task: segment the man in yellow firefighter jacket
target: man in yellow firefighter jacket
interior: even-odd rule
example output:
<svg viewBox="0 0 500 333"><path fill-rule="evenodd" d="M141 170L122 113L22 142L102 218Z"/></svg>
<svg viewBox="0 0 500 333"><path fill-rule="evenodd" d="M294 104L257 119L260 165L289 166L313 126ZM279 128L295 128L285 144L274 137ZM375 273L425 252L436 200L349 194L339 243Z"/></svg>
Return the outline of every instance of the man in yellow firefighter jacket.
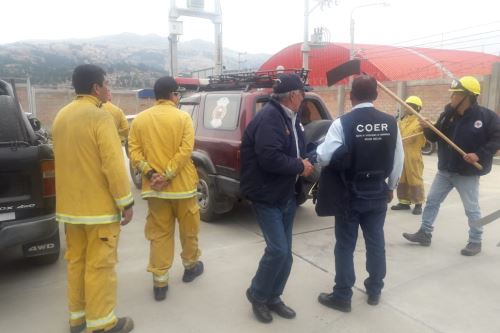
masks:
<svg viewBox="0 0 500 333"><path fill-rule="evenodd" d="M73 73L72 80L76 95L75 99L59 111L54 121L52 130L55 160L56 194L56 219L61 223L65 223L67 272L68 278L68 299L70 315L70 333L82 332L86 328L88 332L130 332L133 328L133 321L130 317L117 318L115 314L117 279L114 267L117 262L117 249L120 227L130 222L133 214L133 201L119 138L111 115L101 108L101 104L107 101L108 84L104 70L97 66L88 64L76 67Z"/></svg>
<svg viewBox="0 0 500 333"><path fill-rule="evenodd" d="M143 177L141 197L148 201L149 210L145 230L145 236L150 242L150 258L147 270L153 274L153 289L155 301L165 300L168 287L168 273L173 261L175 220L179 221L179 231L182 249L181 256L185 270L183 277L183 282L190 282L203 273L203 263L199 259L198 237L200 220L199 209L196 194L198 178L191 156L194 144L194 128L189 114L176 108L180 95L176 81L171 77L166 76L156 80L154 87L156 102L154 106L140 113L132 123L128 143L129 155L134 167L142 172Z"/></svg>
<svg viewBox="0 0 500 333"><path fill-rule="evenodd" d="M397 188L398 204L391 207L392 210L409 210L412 203L416 205L412 211L413 215L418 215L422 214L422 204L424 200L424 193L423 170L424 166L421 151L426 142L418 117L405 109L405 114L399 124L404 148L404 153L405 157L403 171ZM410 96L404 101L416 111L420 112L423 104L420 98L416 96Z"/></svg>
<svg viewBox="0 0 500 333"><path fill-rule="evenodd" d="M118 131L118 134L122 143L123 144L128 136L129 132L129 127L128 122L124 113L123 110L111 102L112 97L110 89L107 97L107 101L101 106L112 115L115 125Z"/></svg>

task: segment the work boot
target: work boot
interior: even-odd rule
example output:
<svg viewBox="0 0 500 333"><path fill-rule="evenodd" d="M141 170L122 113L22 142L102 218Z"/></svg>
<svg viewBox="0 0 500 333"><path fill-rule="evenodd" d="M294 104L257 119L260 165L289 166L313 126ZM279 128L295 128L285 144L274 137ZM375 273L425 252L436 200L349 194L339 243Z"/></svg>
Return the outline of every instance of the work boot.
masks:
<svg viewBox="0 0 500 333"><path fill-rule="evenodd" d="M287 319L292 319L296 317L296 312L291 308L284 304L285 303L281 301L277 303L268 304L268 308L280 316Z"/></svg>
<svg viewBox="0 0 500 333"><path fill-rule="evenodd" d="M398 203L397 205L393 205L391 208L391 210L408 210L410 209L410 205L408 204Z"/></svg>
<svg viewBox="0 0 500 333"><path fill-rule="evenodd" d="M329 293L322 293L318 296L318 300L321 304L336 310L343 312L351 312L351 301L345 300L340 299L334 296L333 293L327 294Z"/></svg>
<svg viewBox="0 0 500 333"><path fill-rule="evenodd" d="M422 204L416 204L413 210L412 209L412 214L415 215L421 215L422 213Z"/></svg>
<svg viewBox="0 0 500 333"><path fill-rule="evenodd" d="M381 294L368 294L367 303L368 304L374 306L378 305L380 301Z"/></svg>
<svg viewBox="0 0 500 333"><path fill-rule="evenodd" d="M201 261L197 261L195 265L188 269L185 269L182 280L184 281L182 282L191 282L197 277L202 274L204 270L204 266L202 262Z"/></svg>
<svg viewBox="0 0 500 333"><path fill-rule="evenodd" d="M154 299L157 301L163 301L166 297L166 296L168 289L168 285L163 287L158 287L154 286L153 288L154 294Z"/></svg>
<svg viewBox="0 0 500 333"><path fill-rule="evenodd" d="M481 243L476 243L468 242L468 244L461 250L461 254L465 256L473 256L481 252Z"/></svg>
<svg viewBox="0 0 500 333"><path fill-rule="evenodd" d="M247 298L252 305L252 309L257 320L263 323L268 323L272 322L273 318L270 312L269 306L267 304L256 301L251 294L250 288L248 288L246 292L246 294Z"/></svg>
<svg viewBox="0 0 500 333"><path fill-rule="evenodd" d="M122 318L118 318L118 320L114 327L108 330L101 329L97 330L94 330L93 333L127 333L133 330L134 326L133 320L129 317L120 317Z"/></svg>
<svg viewBox="0 0 500 333"><path fill-rule="evenodd" d="M403 237L409 241L411 242L418 243L422 246L430 246L431 242L432 234L424 231L423 229L419 229L416 233L412 234L408 233L403 233Z"/></svg>
<svg viewBox="0 0 500 333"><path fill-rule="evenodd" d="M86 322L83 322L82 324L74 326L70 326L70 333L78 333L83 332L86 328Z"/></svg>

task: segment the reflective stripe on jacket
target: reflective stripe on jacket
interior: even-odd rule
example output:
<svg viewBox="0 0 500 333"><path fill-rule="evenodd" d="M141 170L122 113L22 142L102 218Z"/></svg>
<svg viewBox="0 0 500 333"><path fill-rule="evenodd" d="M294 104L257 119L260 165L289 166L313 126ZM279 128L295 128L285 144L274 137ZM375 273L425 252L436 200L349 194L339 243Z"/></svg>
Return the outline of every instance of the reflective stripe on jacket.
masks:
<svg viewBox="0 0 500 333"><path fill-rule="evenodd" d="M152 190L148 179L143 177L141 197L145 198L152 197L167 199L182 199L196 196L196 188L198 177L191 156L194 145L194 129L191 117L187 113L176 108L173 102L169 100L158 100L154 106L138 114L134 120L131 127L128 144L129 153L133 166L141 171L143 175L152 169L162 174L170 181L167 187L159 192Z"/></svg>
<svg viewBox="0 0 500 333"><path fill-rule="evenodd" d="M124 157L115 125L110 114L99 107L100 103L98 99L89 95L78 95L76 99L61 109L54 120L52 131L55 160L56 195L56 216L57 220L64 223L87 224L100 224L116 222L120 221L120 210L133 203L129 180L125 167Z"/></svg>

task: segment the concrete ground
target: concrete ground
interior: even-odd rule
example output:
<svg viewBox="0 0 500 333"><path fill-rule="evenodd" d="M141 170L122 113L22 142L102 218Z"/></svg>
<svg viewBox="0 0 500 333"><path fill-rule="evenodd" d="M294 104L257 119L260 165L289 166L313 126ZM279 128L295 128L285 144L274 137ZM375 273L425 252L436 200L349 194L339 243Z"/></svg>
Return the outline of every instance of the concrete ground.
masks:
<svg viewBox="0 0 500 333"><path fill-rule="evenodd" d="M119 284L117 315L131 315L135 322L135 332L239 332L416 332L500 332L500 247L496 246L500 239L500 220L485 227L483 252L475 257L463 257L458 253L467 241L467 223L461 202L456 192L452 192L441 208L431 247L422 247L410 244L402 238L401 233L417 231L420 219L406 211L388 211L386 226L386 243L388 271L380 305L375 307L367 305L362 281L366 278L363 240L361 234L355 256L357 278L353 300L353 311L348 314L337 312L317 303L318 293L331 291L334 275L333 252L333 221L329 218L318 218L310 202L299 208L295 219L294 240L294 265L282 299L297 311L297 318L288 320L275 316L272 324L261 324L254 319L251 307L245 297L245 291L255 271L265 245L247 204L239 204L235 210L214 223L202 223L200 239L206 273L189 285L181 281L183 269L178 255L171 271L170 288L165 302L157 303L152 298L152 279L145 269L148 259L148 244L143 235L146 206L134 189L136 200L134 221L123 229L119 250L120 263L117 267ZM31 267L16 259L17 252L11 251L0 255L0 332L67 332L66 285L65 262L62 258L54 265L43 267ZM495 165L492 172L481 179L480 200L483 216L500 208L500 165ZM425 157L425 185L428 190L436 169L436 156Z"/></svg>

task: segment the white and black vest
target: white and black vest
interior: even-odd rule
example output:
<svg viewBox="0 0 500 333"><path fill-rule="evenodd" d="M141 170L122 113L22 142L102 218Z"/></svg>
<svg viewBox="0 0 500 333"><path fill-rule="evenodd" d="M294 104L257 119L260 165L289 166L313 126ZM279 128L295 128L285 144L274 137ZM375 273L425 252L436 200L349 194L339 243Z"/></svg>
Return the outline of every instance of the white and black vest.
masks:
<svg viewBox="0 0 500 333"><path fill-rule="evenodd" d="M392 171L398 130L396 120L391 116L372 107L354 109L340 118L344 133L345 139L345 143L349 151L350 158L349 167L345 172L346 179L352 196L356 198L373 200L386 199L388 188L385 181Z"/></svg>

